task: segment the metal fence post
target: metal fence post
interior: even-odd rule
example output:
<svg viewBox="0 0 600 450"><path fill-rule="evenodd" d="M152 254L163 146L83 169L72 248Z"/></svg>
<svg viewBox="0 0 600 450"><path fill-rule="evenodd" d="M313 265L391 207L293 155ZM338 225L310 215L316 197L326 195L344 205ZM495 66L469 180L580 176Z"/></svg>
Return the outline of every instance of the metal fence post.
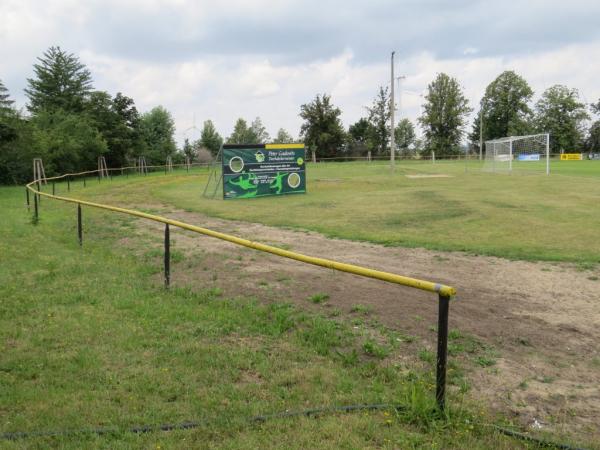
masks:
<svg viewBox="0 0 600 450"><path fill-rule="evenodd" d="M170 283L170 234L169 223L165 224L164 241L164 276L165 288L169 289Z"/></svg>
<svg viewBox="0 0 600 450"><path fill-rule="evenodd" d="M37 223L39 218L39 214L38 207L39 209L38 202L38 195L36 194L34 194L34 223Z"/></svg>
<svg viewBox="0 0 600 450"><path fill-rule="evenodd" d="M82 246L83 235L82 230L82 214L81 205L82 204L78 203L77 212L77 217L78 225L77 223L78 239L80 247Z"/></svg>
<svg viewBox="0 0 600 450"><path fill-rule="evenodd" d="M27 208L31 207L30 206L30 197L29 190L26 186L26 200Z"/></svg>
<svg viewBox="0 0 600 450"><path fill-rule="evenodd" d="M436 377L436 400L440 411L444 411L445 405L446 370L447 364L448 323L450 297L439 294L439 301L438 326L438 343L437 354Z"/></svg>

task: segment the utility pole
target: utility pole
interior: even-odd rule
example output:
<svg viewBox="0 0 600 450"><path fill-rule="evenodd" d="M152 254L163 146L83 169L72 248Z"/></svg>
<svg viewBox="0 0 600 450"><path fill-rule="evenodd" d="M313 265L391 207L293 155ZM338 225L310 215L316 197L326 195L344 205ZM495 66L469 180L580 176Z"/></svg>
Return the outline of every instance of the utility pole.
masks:
<svg viewBox="0 0 600 450"><path fill-rule="evenodd" d="M394 114L395 105L394 102L394 57L395 51L392 51L391 56L391 93L390 97L391 127L390 146L391 144L390 160L392 171L395 166L395 147L394 124L395 119Z"/></svg>
<svg viewBox="0 0 600 450"><path fill-rule="evenodd" d="M483 148L483 103L480 110L480 130L479 149L479 158L480 162L482 160Z"/></svg>

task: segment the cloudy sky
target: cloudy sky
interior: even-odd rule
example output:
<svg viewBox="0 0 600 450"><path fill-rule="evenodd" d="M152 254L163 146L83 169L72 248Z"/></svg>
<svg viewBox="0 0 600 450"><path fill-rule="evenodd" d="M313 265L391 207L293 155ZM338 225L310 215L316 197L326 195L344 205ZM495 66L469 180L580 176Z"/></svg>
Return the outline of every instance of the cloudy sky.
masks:
<svg viewBox="0 0 600 450"><path fill-rule="evenodd" d="M177 124L177 140L198 135L191 128L194 121L199 128L203 120L212 119L223 136L229 135L238 116L250 120L259 115L272 136L281 126L297 137L301 121L298 116L300 104L309 102L318 93L331 93L334 104L342 108L345 126L365 115L365 106L370 104L380 85L389 85L390 51L396 50L396 74L407 76L402 85L401 116L415 119L420 113L421 93L438 72L446 72L459 80L472 104L477 104L487 84L503 70L513 69L526 78L538 96L545 88L558 83L579 89L583 101L590 102L600 99L600 0L569 0L473 1L467 0L337 1L195 0L0 0L0 77L20 107L27 103L23 91L35 61L49 46L56 45L79 56L92 72L95 88L133 97L141 112L159 104L171 111Z"/></svg>

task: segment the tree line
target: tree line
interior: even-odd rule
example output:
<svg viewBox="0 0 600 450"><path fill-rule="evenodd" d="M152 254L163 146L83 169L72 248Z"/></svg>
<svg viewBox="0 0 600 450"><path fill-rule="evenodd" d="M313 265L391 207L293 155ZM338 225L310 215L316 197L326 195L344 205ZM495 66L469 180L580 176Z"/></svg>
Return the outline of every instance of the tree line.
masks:
<svg viewBox="0 0 600 450"><path fill-rule="evenodd" d="M458 80L442 72L428 85L423 95L422 113L417 120L423 131L423 137L417 140L414 123L404 117L394 126L395 152L402 155L430 155L432 151L439 155L454 155L467 152L478 153L480 142L501 137L541 133L550 133L551 152L600 152L600 120L595 120L587 130L586 123L593 115L600 116L600 102L588 105L581 101L577 90L561 85L554 85L545 90L537 102L532 103L534 92L524 78L512 71L505 71L488 85L475 116L470 134L466 131L468 117L473 111ZM388 88L380 87L371 106L366 108L366 114L345 131L340 120L341 110L333 105L330 96L318 94L312 102L301 107L301 116L305 121L301 129L301 135L308 146L317 149L321 157L358 156L370 151L375 156L390 155L391 121L391 101ZM464 145L465 137L468 143Z"/></svg>
<svg viewBox="0 0 600 450"><path fill-rule="evenodd" d="M133 99L119 92L115 95L94 89L91 73L76 56L57 47L50 47L34 65L34 76L27 80L26 94L28 101L25 113L16 109L8 91L0 79L0 183L21 183L30 179L32 158L42 157L48 175L94 169L99 155L104 155L110 168L131 164L142 155L149 165L162 165L170 155L177 164L187 156L191 161L214 158L222 144L303 142L320 158L374 155L385 156L390 154L391 116L390 93L388 87L380 87L363 117L345 129L341 120L342 110L334 105L330 95L318 93L312 101L300 106L301 125L299 138L295 139L283 128L272 139L259 116L249 123L243 117L236 120L231 136L223 139L210 119L204 122L198 139L192 142L186 138L180 150L175 143L175 125L171 115L162 105L140 114ZM438 74L424 92L421 114L416 121L423 131L423 138L417 139L415 124L403 117L394 129L395 152L402 155L446 155L479 151L479 142L500 137L545 132L551 133L551 152L600 152L600 120L594 121L588 130L586 123L593 115L600 116L600 102L588 105L581 101L577 90L561 85L551 86L543 92L537 102L532 103L534 93L527 81L513 71L505 71L488 85L475 116L470 134L466 132L468 117L473 111L458 80L444 73ZM466 149L463 144L466 138L471 143Z"/></svg>

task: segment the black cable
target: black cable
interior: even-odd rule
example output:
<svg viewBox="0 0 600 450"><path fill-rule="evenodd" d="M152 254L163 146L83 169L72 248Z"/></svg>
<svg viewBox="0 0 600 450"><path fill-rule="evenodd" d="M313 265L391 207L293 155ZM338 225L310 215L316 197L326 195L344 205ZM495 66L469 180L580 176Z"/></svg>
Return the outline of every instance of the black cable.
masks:
<svg viewBox="0 0 600 450"><path fill-rule="evenodd" d="M164 431L186 430L196 428L208 423L208 421L200 422L184 422L176 424L142 425L123 430L113 427L50 431L16 432L1 433L0 439L7 440L14 440L38 437L53 437L68 436L80 434L95 434L99 435L116 434L124 431L139 434ZM357 411L392 409L399 411L407 410L404 405L385 404L363 404L317 408L295 411L288 411L267 415L259 415L248 418L248 422L254 423L258 422L263 423L269 420L305 416L310 417L324 414L341 412L345 413ZM586 449L546 440L495 425L481 424L486 426L490 426L499 432L511 437L534 443L541 447L554 448L562 450L586 450Z"/></svg>
<svg viewBox="0 0 600 450"><path fill-rule="evenodd" d="M574 447L567 444L549 441L519 432L509 429L494 425L490 425L495 429L501 433L511 437L534 443L541 447L547 447L554 448L562 450L588 450L580 447Z"/></svg>

